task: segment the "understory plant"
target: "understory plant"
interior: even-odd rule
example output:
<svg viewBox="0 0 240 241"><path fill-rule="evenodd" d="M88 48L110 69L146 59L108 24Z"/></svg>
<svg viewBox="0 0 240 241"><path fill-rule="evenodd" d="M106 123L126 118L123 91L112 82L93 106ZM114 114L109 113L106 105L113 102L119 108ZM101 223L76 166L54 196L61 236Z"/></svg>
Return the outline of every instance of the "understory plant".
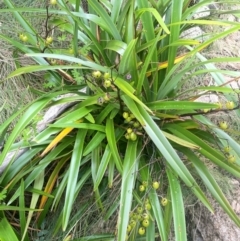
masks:
<svg viewBox="0 0 240 241"><path fill-rule="evenodd" d="M7 8L0 11L12 13L23 29L19 33L19 40L0 33L1 39L11 44L15 50L14 57L25 56L32 58L37 64L18 68L7 78L43 70L47 88L46 92L34 90L39 96L35 101L18 110L0 126L1 137L6 137L0 157L0 163L4 162L10 153L14 153L9 163L0 176L0 240L36 240L37 233L45 225L49 213L61 209L62 211L56 218L50 235L52 239L60 233L65 232L64 240L153 240L157 237L163 241L168 241L172 232L175 240L180 241L187 240L183 188L189 188L196 199L214 213L207 191L235 224L240 227L240 221L209 169L210 165L233 177L240 178L240 145L229 135L234 131L225 120L220 119L213 122L207 117L212 114L233 112L239 117L239 90L231 89L225 80L223 74L231 75L233 83L239 77L239 73L217 69L214 63L229 62L238 62L239 57L206 59L201 52L214 42L240 29L239 23L214 20L194 19L194 14L200 7L208 5L212 1L204 0L193 6L189 7L190 0L153 1L141 0L84 1L76 0L65 1L57 0L46 1L46 8L17 8L11 1L3 0ZM110 232L90 233L78 237L74 236L73 224L70 218L75 214L78 220L84 219L83 213L90 208L91 201L84 199L84 192L90 189L99 212L106 219L111 219L114 214L117 218L113 221L115 228ZM226 26L226 30L215 34L211 34L202 40L181 37L182 32L199 25ZM207 73L214 79L214 85L183 89L192 77ZM60 105L68 106L40 131L37 124L45 122L45 111ZM214 93L227 99L224 103L209 103L197 101L199 97ZM23 12L41 16L43 30L31 25L23 16ZM120 181L118 194L107 208L104 200L112 200L109 191L114 188L116 180ZM77 213L73 213L73 207L80 196L82 200ZM15 126L11 127L12 120L18 120Z"/></svg>

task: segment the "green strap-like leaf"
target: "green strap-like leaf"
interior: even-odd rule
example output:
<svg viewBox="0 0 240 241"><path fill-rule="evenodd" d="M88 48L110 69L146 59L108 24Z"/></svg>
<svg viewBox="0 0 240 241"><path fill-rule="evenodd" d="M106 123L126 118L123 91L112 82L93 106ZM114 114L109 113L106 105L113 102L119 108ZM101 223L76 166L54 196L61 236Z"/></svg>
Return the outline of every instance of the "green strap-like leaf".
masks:
<svg viewBox="0 0 240 241"><path fill-rule="evenodd" d="M183 198L179 181L177 177L170 169L165 169L167 170L168 182L170 186L171 200L170 199L173 212L174 229L175 239L177 241L186 241L187 239L186 231L185 214L185 209L183 201Z"/></svg>
<svg viewBox="0 0 240 241"><path fill-rule="evenodd" d="M133 189L135 184L136 172L138 169L138 162L136 153L137 149L137 141L128 141L128 143L126 151L123 165L122 180L121 190L120 207L117 228L118 228L117 233L117 240L125 240L126 236L127 226L128 226L130 210L131 210L132 201L133 193L132 195Z"/></svg>
<svg viewBox="0 0 240 241"><path fill-rule="evenodd" d="M239 218L233 210L231 206L222 192L221 188L219 186L215 180L213 176L209 171L207 167L204 164L193 152L189 150L184 148L183 153L187 155L189 159L193 164L202 180L211 193L218 202L220 205L233 221L240 227L240 220Z"/></svg>
<svg viewBox="0 0 240 241"><path fill-rule="evenodd" d="M177 154L164 135L156 124L146 111L140 106L138 106L139 109L145 121L145 125L144 128L146 132L159 150L165 158L165 159L174 171L185 183L188 187L190 187L193 192L204 204L212 213L213 211L210 203L192 176Z"/></svg>
<svg viewBox="0 0 240 241"><path fill-rule="evenodd" d="M67 181L66 194L65 201L63 209L63 218L62 222L63 230L66 230L70 216L73 205L77 182L79 170L81 163L82 156L85 138L86 134L87 134L87 130L83 130L79 129L77 134L73 151L69 169L68 182Z"/></svg>
<svg viewBox="0 0 240 241"><path fill-rule="evenodd" d="M117 168L120 173L122 173L122 161L119 154L117 146L115 134L114 129L114 124L113 119L108 118L106 122L106 135L108 143L109 146L113 157Z"/></svg>

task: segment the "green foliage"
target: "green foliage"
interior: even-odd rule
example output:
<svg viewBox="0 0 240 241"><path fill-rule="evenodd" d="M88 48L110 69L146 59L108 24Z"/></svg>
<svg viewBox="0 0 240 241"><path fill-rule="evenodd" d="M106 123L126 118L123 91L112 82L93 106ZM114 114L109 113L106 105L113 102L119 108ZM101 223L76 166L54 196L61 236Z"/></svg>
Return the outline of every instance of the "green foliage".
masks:
<svg viewBox="0 0 240 241"><path fill-rule="evenodd" d="M25 152L9 165L0 178L0 184L7 192L6 209L13 203L19 204L20 229L16 231L23 240L30 240L29 227L34 224L43 230L38 234L38 241L45 235L45 223L51 210L63 209L54 224L52 237L62 231L73 232L71 218L75 201L88 189L92 191L99 212L108 219L117 214L115 221L116 229L109 234L101 233L91 233L77 240L113 240L114 236L119 240L137 240L144 235L151 241L160 236L162 241L167 241L170 233L172 221L176 241L186 240L186 232L184 198L182 189L187 188L212 212L214 212L202 182L222 208L239 227L240 222L208 168L206 160L221 169L236 177L240 177L240 145L228 135L232 130L219 128L218 124L210 121L208 115L212 113L234 111L239 117L238 92L228 87L220 71L213 65L226 59L206 59L200 52L216 40L239 30L240 25L221 21L199 20L191 20L192 13L200 6L207 4L211 1L202 1L191 8L187 8L189 1L164 1L130 0L100 1L88 0L88 13L82 8L79 0L66 2L58 0L56 5L47 4L45 8L17 8L8 0L4 0L9 9L2 9L0 12L11 12L25 30L17 40L0 33L1 38L35 61L36 65L18 68L7 77L12 77L36 71L46 71L46 76L49 80L46 86L55 88L13 114L0 128L2 134L14 119L19 120L7 139L0 157L1 164L10 152L17 149L15 143L21 135L29 142L21 142L21 148L26 147ZM208 87L198 86L193 89L194 94L185 98L181 90L182 85L189 70L194 67L193 58L198 58L200 63L196 64L212 75L216 85ZM64 104L75 103L72 107L61 113L55 121L38 134L29 128L40 112L59 103ZM212 25L229 26L227 31L211 36L204 42L179 37L182 31L196 25ZM219 109L219 103L206 103L195 101L198 97L214 92L224 96L237 105L231 109ZM22 16L22 12L41 13L45 18L44 26L45 32L41 33ZM109 193L118 177L121 182L118 194L108 209L104 200L111 200ZM83 198L77 219L81 221L84 208L91 209L91 203ZM230 162L223 148L228 144L231 148L231 155L235 155L235 162ZM152 183L157 181L161 182L159 188L153 188ZM228 58L228 62L239 61L239 58ZM23 211L25 206L31 209L26 215ZM143 220L146 215L150 217L150 221L145 221L143 226ZM62 41L68 41L70 46L62 46ZM135 212L144 209L145 216ZM201 74L196 71L192 76ZM134 218L130 217L132 213L136 214ZM228 74L235 76L229 70Z"/></svg>

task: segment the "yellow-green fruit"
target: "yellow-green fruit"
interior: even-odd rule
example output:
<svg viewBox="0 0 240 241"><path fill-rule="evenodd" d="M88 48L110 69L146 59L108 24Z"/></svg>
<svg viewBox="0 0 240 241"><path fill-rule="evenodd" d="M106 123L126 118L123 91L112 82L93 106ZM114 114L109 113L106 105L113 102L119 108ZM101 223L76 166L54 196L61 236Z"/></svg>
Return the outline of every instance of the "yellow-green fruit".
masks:
<svg viewBox="0 0 240 241"><path fill-rule="evenodd" d="M132 229L132 226L130 225L127 226L127 230L128 234Z"/></svg>
<svg viewBox="0 0 240 241"><path fill-rule="evenodd" d="M139 213L139 214L143 213L143 208L142 207L138 207L137 209L137 213Z"/></svg>
<svg viewBox="0 0 240 241"><path fill-rule="evenodd" d="M130 139L130 135L127 133L126 132L125 137L127 140Z"/></svg>
<svg viewBox="0 0 240 241"><path fill-rule="evenodd" d="M130 135L130 139L133 141L135 141L137 138L137 136L133 131Z"/></svg>
<svg viewBox="0 0 240 241"><path fill-rule="evenodd" d="M50 36L46 38L46 44L48 45L52 43L53 42L53 38Z"/></svg>
<svg viewBox="0 0 240 241"><path fill-rule="evenodd" d="M136 129L137 128L140 126L140 123L138 122L134 122L133 125Z"/></svg>
<svg viewBox="0 0 240 241"><path fill-rule="evenodd" d="M150 223L149 219L145 219L142 221L142 225L145 227L148 227Z"/></svg>
<svg viewBox="0 0 240 241"><path fill-rule="evenodd" d="M229 153L231 151L231 147L229 146L225 146L224 148L224 152Z"/></svg>
<svg viewBox="0 0 240 241"><path fill-rule="evenodd" d="M144 204L149 203L149 199L147 197L144 202L146 203Z"/></svg>
<svg viewBox="0 0 240 241"><path fill-rule="evenodd" d="M108 79L107 78L104 82L104 87L107 88L111 86L111 81Z"/></svg>
<svg viewBox="0 0 240 241"><path fill-rule="evenodd" d="M136 225L136 221L133 220L130 222L130 225L133 229Z"/></svg>
<svg viewBox="0 0 240 241"><path fill-rule="evenodd" d="M135 118L134 114L131 113L130 116L133 120Z"/></svg>
<svg viewBox="0 0 240 241"><path fill-rule="evenodd" d="M127 131L128 134L132 133L134 131L130 128L128 128Z"/></svg>
<svg viewBox="0 0 240 241"><path fill-rule="evenodd" d="M56 5L57 4L57 0L50 0L50 4L52 5Z"/></svg>
<svg viewBox="0 0 240 241"><path fill-rule="evenodd" d="M150 218L149 214L145 212L142 214L143 219L145 220Z"/></svg>
<svg viewBox="0 0 240 241"><path fill-rule="evenodd" d="M22 34L19 35L20 40L23 40L24 35Z"/></svg>
<svg viewBox="0 0 240 241"><path fill-rule="evenodd" d="M236 161L236 157L233 155L229 155L228 158L228 162L230 163L234 163Z"/></svg>
<svg viewBox="0 0 240 241"><path fill-rule="evenodd" d="M94 71L92 74L93 77L99 79L101 76L102 75L100 71Z"/></svg>
<svg viewBox="0 0 240 241"><path fill-rule="evenodd" d="M140 227L138 231L138 232L140 235L144 235L145 233L145 228L144 227Z"/></svg>
<svg viewBox="0 0 240 241"><path fill-rule="evenodd" d="M209 109L203 109L204 114L205 113L209 112Z"/></svg>
<svg viewBox="0 0 240 241"><path fill-rule="evenodd" d="M159 188L160 184L159 182L155 181L155 183L154 181L152 185L155 190Z"/></svg>
<svg viewBox="0 0 240 241"><path fill-rule="evenodd" d="M141 192L145 191L145 187L142 185L139 186L139 191Z"/></svg>
<svg viewBox="0 0 240 241"><path fill-rule="evenodd" d="M226 121L221 121L219 124L220 128L224 130L226 130L228 127L228 125Z"/></svg>
<svg viewBox="0 0 240 241"><path fill-rule="evenodd" d="M162 206L166 206L168 203L168 199L166 198L162 198L161 201Z"/></svg>
<svg viewBox="0 0 240 241"><path fill-rule="evenodd" d="M129 117L129 113L127 112L123 112L123 118L126 119Z"/></svg>
<svg viewBox="0 0 240 241"><path fill-rule="evenodd" d="M143 181L142 184L145 188L146 187L148 186L148 182L147 181Z"/></svg>
<svg viewBox="0 0 240 241"><path fill-rule="evenodd" d="M104 74L103 78L105 79L109 79L110 78L110 74L107 72L105 73Z"/></svg>
<svg viewBox="0 0 240 241"><path fill-rule="evenodd" d="M110 95L107 93L106 93L103 98L104 98L104 101L107 102L110 100Z"/></svg>
<svg viewBox="0 0 240 241"><path fill-rule="evenodd" d="M74 52L73 48L69 48L71 49L68 49L69 54L73 54Z"/></svg>
<svg viewBox="0 0 240 241"><path fill-rule="evenodd" d="M129 116L125 119L127 123L131 122L132 118Z"/></svg>
<svg viewBox="0 0 240 241"><path fill-rule="evenodd" d="M234 102L232 101L228 101L226 104L226 108L229 109L233 109L234 107Z"/></svg>
<svg viewBox="0 0 240 241"><path fill-rule="evenodd" d="M222 109L222 103L219 102L215 104L218 104L218 109Z"/></svg>
<svg viewBox="0 0 240 241"><path fill-rule="evenodd" d="M147 210L151 210L151 204L150 203L146 203L145 206L146 211Z"/></svg>
<svg viewBox="0 0 240 241"><path fill-rule="evenodd" d="M28 41L28 37L25 35L22 36L22 41L25 42L27 42Z"/></svg>

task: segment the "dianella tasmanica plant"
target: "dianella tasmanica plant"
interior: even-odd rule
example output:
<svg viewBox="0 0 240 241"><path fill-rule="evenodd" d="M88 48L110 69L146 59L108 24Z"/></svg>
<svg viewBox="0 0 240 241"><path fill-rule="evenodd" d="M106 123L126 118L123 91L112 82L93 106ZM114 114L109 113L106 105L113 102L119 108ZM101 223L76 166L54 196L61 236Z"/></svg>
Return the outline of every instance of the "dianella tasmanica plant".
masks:
<svg viewBox="0 0 240 241"><path fill-rule="evenodd" d="M0 158L0 163L4 162L10 153L15 153L0 176L1 222L14 240L30 240L35 230L35 235L47 221L50 213L55 219L50 235L55 236L62 232L66 237L61 240L100 240L143 240L169 240L170 233L177 240L187 240L183 189L188 189L210 212L215 213L210 201L214 198L236 225L240 226L240 221L208 168L212 165L234 177L240 177L240 146L231 136L232 131L227 122L223 120L214 121L207 118L211 114L222 112L233 112L239 117L238 92L229 87L221 73L213 63L239 61L239 58L222 58L206 59L203 52L211 43L240 29L240 23L192 18L199 7L208 5L211 1L201 1L190 8L188 0L166 0L162 1L146 0L91 0L85 1L75 0L67 1L61 0L47 1L42 8L19 8L10 1L4 0L6 7L0 11L11 13L23 28L14 38L1 32L0 38L11 44L15 51L15 56L26 56L34 60L35 64L28 66L18 67L9 77L40 71L44 71L47 92L38 91L39 98L18 110L4 123L0 127L0 133L5 136L5 142ZM97 205L98 213L105 221L111 220L111 231L89 229L85 234L75 235L74 228L77 221L84 219L93 202ZM227 26L227 30L210 35L202 40L181 37L183 31L199 25ZM185 86L193 77L202 73L190 70L200 67L202 72L211 74L215 85L207 86L198 86L190 90ZM199 102L199 97L213 92L226 98L228 104ZM68 105L43 128L37 128L46 119L45 111L61 105ZM23 13L41 18L41 27L33 25ZM4 241L4 231L0 229L0 236ZM11 126L12 120L19 120L15 126ZM91 193L91 200L84 198L88 194ZM228 71L229 76L239 77ZM28 130L27 138L21 137ZM115 196L110 195L115 188ZM76 212L76 201L79 205Z"/></svg>

